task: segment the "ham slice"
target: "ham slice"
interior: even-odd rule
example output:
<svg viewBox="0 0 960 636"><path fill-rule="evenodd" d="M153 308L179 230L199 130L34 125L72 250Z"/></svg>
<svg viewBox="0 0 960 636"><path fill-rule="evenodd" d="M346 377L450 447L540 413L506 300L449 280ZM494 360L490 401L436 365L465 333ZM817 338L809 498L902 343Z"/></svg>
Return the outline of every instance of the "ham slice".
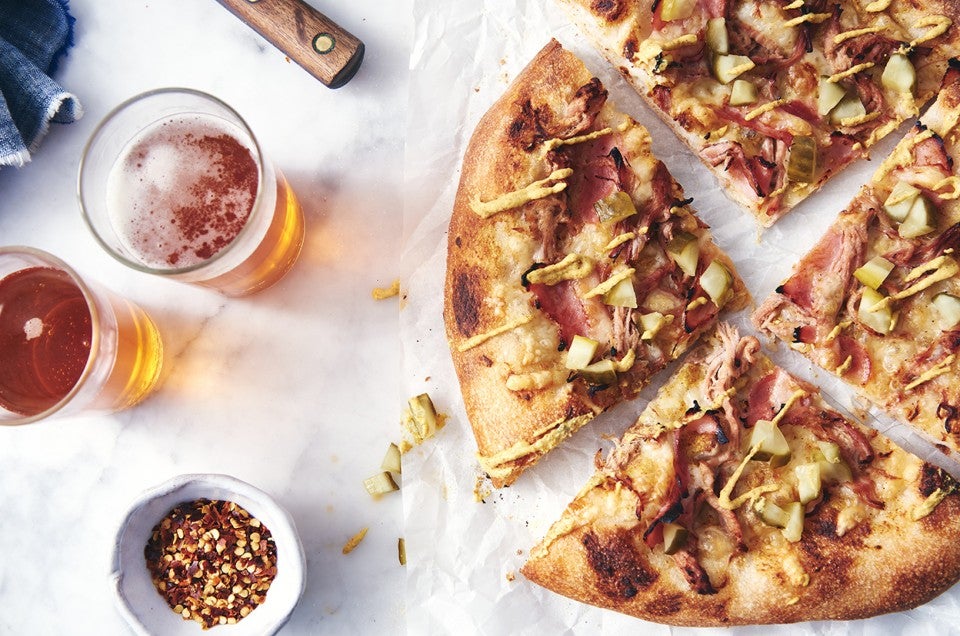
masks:
<svg viewBox="0 0 960 636"><path fill-rule="evenodd" d="M561 340L565 344L569 344L575 335L587 333L588 316L581 300L575 292L572 281L563 281L555 285L535 284L530 284L529 289L534 295L539 306L559 327Z"/></svg>

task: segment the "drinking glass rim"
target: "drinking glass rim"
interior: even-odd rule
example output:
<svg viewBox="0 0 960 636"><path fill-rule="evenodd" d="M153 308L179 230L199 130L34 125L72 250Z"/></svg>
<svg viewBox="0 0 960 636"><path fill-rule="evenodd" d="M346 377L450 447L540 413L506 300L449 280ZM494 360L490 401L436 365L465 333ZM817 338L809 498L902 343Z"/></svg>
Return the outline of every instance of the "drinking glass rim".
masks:
<svg viewBox="0 0 960 636"><path fill-rule="evenodd" d="M174 276L192 272L208 267L228 255L244 236L251 231L253 215L257 214L266 188L265 179L265 160L259 141L246 121L237 111L224 101L204 91L185 87L162 87L135 94L122 102L109 111L96 126L84 146L79 163L77 178L77 197L82 217L96 240L106 252L121 263L138 271L161 276ZM85 204L82 185L84 172L89 152L94 142L109 123L123 111L136 103L155 96L167 94L187 94L207 100L223 108L236 119L239 126L249 137L256 153L258 188L247 220L234 238L214 255L191 265L179 267L161 268L153 267L120 254L100 235L90 217Z"/></svg>
<svg viewBox="0 0 960 636"><path fill-rule="evenodd" d="M0 425L13 426L29 424L48 418L65 407L82 388L92 372L95 361L99 358L101 316L92 292L88 285L76 271L61 259L46 251L32 247L19 245L0 247L0 256L7 255L26 254L42 261L67 274L80 290L88 307L91 319L91 334L90 349L84 369L70 390L57 402L45 410L30 416L22 416L10 421L0 421ZM25 267L15 271L24 271Z"/></svg>

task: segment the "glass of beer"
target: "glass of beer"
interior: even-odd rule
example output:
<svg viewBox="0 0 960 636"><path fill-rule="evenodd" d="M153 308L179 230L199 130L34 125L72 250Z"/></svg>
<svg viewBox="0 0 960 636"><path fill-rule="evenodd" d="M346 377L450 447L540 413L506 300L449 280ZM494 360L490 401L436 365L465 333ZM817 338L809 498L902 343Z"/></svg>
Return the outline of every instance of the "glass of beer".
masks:
<svg viewBox="0 0 960 636"><path fill-rule="evenodd" d="M132 303L82 278L64 262L45 252L27 247L0 247L0 411L0 425L26 424L55 415L116 411L136 404L150 392L158 380L162 364L162 345L157 328L144 311Z"/></svg>
<svg viewBox="0 0 960 636"><path fill-rule="evenodd" d="M82 213L97 240L115 258L136 270L212 287L232 297L250 294L274 284L288 272L298 258L304 239L304 221L301 206L284 178L263 155L260 144L240 115L215 97L191 89L171 88L155 90L133 97L114 109L95 130L83 153L78 176L78 195Z"/></svg>

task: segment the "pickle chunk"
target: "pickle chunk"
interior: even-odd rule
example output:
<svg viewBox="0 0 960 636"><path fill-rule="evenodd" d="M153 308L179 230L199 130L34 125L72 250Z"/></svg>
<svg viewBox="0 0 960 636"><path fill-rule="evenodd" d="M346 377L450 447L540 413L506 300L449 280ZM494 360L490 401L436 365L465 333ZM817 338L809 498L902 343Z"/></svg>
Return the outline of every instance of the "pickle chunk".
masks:
<svg viewBox="0 0 960 636"><path fill-rule="evenodd" d="M884 300L885 296L881 293L869 287L864 287L858 311L858 317L861 322L881 335L885 335L891 331L893 323L893 318L889 303L885 303L879 307L875 307Z"/></svg>
<svg viewBox="0 0 960 636"><path fill-rule="evenodd" d="M874 290L878 289L885 280L894 267L894 263L881 256L876 256L855 271L854 275L861 283Z"/></svg>
<svg viewBox="0 0 960 636"><path fill-rule="evenodd" d="M698 0L662 0L661 5L661 18L665 21L682 20L691 16Z"/></svg>
<svg viewBox="0 0 960 636"><path fill-rule="evenodd" d="M688 538L688 530L681 525L669 522L663 524L664 552L669 555L673 554L685 545Z"/></svg>
<svg viewBox="0 0 960 636"><path fill-rule="evenodd" d="M907 56L901 53L894 53L890 57L881 76L881 82L885 88L897 91L901 93L913 93L916 85L916 72L913 65Z"/></svg>
<svg viewBox="0 0 960 636"><path fill-rule="evenodd" d="M567 352L565 365L567 369L578 370L585 368L590 364L599 346L599 342L590 338L578 335L574 335Z"/></svg>
<svg viewBox="0 0 960 636"><path fill-rule="evenodd" d="M812 183L816 180L817 164L817 145L815 139L811 136L798 136L793 139L790 148L790 152L787 169L787 174L790 181L801 183Z"/></svg>
<svg viewBox="0 0 960 636"><path fill-rule="evenodd" d="M750 446L758 449L754 456L755 460L765 461L769 460L771 465L775 467L782 466L789 462L791 456L791 452L788 442L777 424L769 420L757 420L751 434Z"/></svg>
<svg viewBox="0 0 960 636"><path fill-rule="evenodd" d="M940 315L940 322L941 328L948 330L953 329L960 321L960 298L954 295L943 292L934 297L933 302L934 307Z"/></svg>

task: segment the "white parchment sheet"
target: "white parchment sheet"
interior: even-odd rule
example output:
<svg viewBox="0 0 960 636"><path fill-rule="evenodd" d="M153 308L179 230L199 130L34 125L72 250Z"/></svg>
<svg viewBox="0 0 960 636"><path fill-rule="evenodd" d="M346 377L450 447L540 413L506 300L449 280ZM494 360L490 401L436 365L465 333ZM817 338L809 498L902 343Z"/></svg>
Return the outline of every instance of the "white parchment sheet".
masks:
<svg viewBox="0 0 960 636"><path fill-rule="evenodd" d="M483 504L474 498L479 471L475 442L465 416L444 333L442 312L447 226L459 178L463 151L478 120L537 51L553 36L578 55L605 84L615 105L651 129L654 151L683 186L700 216L712 227L716 242L730 254L757 302L761 301L789 274L791 266L810 248L891 148L906 127L873 150L874 161L855 164L760 237L753 219L725 198L706 169L647 108L607 62L570 25L552 0L416 0L405 174L402 328L405 357L405 386L410 396L427 391L448 421L436 437L404 455L403 488L408 579L406 593L409 634L706 634L933 635L960 634L960 585L917 610L860 621L709 630L665 627L574 602L530 583L518 572L530 551L593 472L593 456L629 427L671 369L658 376L638 400L603 414L521 476L515 485L495 492L487 488ZM768 354L795 373L822 386L827 397L840 408L851 407L850 390L824 373L817 373L798 355L783 347ZM755 333L744 313L725 317L747 333Z"/></svg>

